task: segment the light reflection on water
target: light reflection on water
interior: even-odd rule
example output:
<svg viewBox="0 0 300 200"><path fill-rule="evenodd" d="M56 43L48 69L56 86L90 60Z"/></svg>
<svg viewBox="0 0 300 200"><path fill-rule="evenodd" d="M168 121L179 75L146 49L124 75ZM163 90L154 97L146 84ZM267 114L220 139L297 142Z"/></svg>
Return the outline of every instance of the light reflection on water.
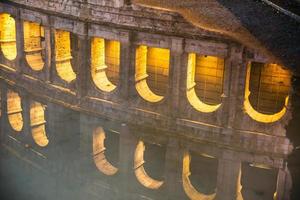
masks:
<svg viewBox="0 0 300 200"><path fill-rule="evenodd" d="M139 199L162 199L164 189L152 190L145 187L135 178L133 158L127 162L128 175L121 175L124 165L121 156L123 148L119 148L122 144L120 139L122 124L75 111L47 102L42 102L45 106L44 115L45 129L49 143L44 147L36 144L30 130L29 116L26 117L25 111L29 109L23 108L23 115L24 127L19 134L13 128L3 112L1 116L1 139L2 143L1 154L0 190L2 196L6 199L75 199L114 199L121 198L125 194L134 195ZM218 160L213 157L207 157L191 152L190 172L189 179L191 184L200 192L209 195L214 193L217 183ZM277 171L265 171L266 169L255 168L243 163L241 181L244 189L243 195L250 195L264 196L266 200L276 192L276 185ZM143 158L145 171L153 179L162 180L166 178L165 172L167 147L163 145L158 145L150 140L145 143L146 148ZM93 132L101 126L105 134L104 146L99 146L98 152L93 152ZM108 167L108 163L119 169L108 177L99 167ZM181 190L184 195L177 199L189 199ZM102 165L96 165L99 160ZM134 143L132 150L136 148Z"/></svg>

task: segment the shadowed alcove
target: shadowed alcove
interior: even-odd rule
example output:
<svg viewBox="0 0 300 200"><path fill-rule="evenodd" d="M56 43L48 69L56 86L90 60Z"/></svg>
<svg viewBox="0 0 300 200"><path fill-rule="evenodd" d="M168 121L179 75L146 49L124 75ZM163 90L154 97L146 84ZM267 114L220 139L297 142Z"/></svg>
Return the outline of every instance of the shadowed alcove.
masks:
<svg viewBox="0 0 300 200"><path fill-rule="evenodd" d="M158 189L162 186L164 182L162 181L161 180L163 176L164 158L165 152L164 148L161 147L156 145L146 144L142 141L140 140L137 145L136 148L134 158L134 169L135 175L139 183L145 187L146 188L154 190Z"/></svg>
<svg viewBox="0 0 300 200"><path fill-rule="evenodd" d="M205 154L200 155L189 151L185 151L183 159L183 168L182 175L183 187L186 194L191 200L197 200L201 199L212 200L214 199L216 194L217 176L218 162L215 158Z"/></svg>
<svg viewBox="0 0 300 200"><path fill-rule="evenodd" d="M242 165L241 172L241 182L240 180L242 199L245 200L268 200L275 199L276 192L277 178L278 171L277 169L273 169L263 165L256 165L247 163L243 163Z"/></svg>

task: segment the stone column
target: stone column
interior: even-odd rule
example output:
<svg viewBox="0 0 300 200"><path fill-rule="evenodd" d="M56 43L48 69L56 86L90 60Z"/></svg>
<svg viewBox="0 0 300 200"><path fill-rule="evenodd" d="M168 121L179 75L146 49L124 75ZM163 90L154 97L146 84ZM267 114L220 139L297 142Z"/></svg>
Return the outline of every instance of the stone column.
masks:
<svg viewBox="0 0 300 200"><path fill-rule="evenodd" d="M242 51L241 47L235 46L231 46L230 48L230 52L227 58L226 57L224 76L224 88L223 93L225 98L223 102L224 106L223 118L223 122L224 126L226 126L230 129L234 127L235 116L236 110L244 102L240 102L239 95L242 95L238 92L241 91L239 85L240 79L244 79L246 78L242 72L241 74L241 70L246 67L243 62L242 55Z"/></svg>
<svg viewBox="0 0 300 200"><path fill-rule="evenodd" d="M137 143L137 139L131 134L131 129L129 125L124 123L121 126L120 134L120 138L119 169L119 179L120 181L118 186L119 190L118 199L126 200L130 200L132 199L130 195L131 193L130 181L132 180L133 169L134 155L135 148Z"/></svg>
<svg viewBox="0 0 300 200"><path fill-rule="evenodd" d="M178 140L174 138L170 138L168 144L166 152L165 163L165 176L164 185L165 193L165 198L169 200L178 199L185 199L187 198L183 189L182 180L183 155L183 149L181 148Z"/></svg>
<svg viewBox="0 0 300 200"><path fill-rule="evenodd" d="M135 64L135 49L130 40L131 40L130 35L129 36L128 41L122 41L120 45L121 45L120 54L120 93L121 97L128 100L128 99L131 95L132 85L134 89L135 79L135 68L134 70Z"/></svg>
<svg viewBox="0 0 300 200"><path fill-rule="evenodd" d="M239 177L241 166L241 162L237 160L234 159L234 153L230 151L224 151L223 153L223 157L219 159L218 167L217 188L216 200L233 200L237 199L238 193Z"/></svg>
<svg viewBox="0 0 300 200"><path fill-rule="evenodd" d="M181 82L182 69L186 63L183 55L184 49L183 39L181 38L172 38L171 52L170 61L170 65L171 69L169 75L169 88L168 92L169 108L170 114L171 116L176 118L177 115L179 110L173 108L178 108L179 106L179 100L182 96L182 94L180 90Z"/></svg>
<svg viewBox="0 0 300 200"><path fill-rule="evenodd" d="M16 68L17 72L21 73L23 69L21 68L24 67L24 32L23 21L20 17L20 16L19 12L18 14L15 18L16 28L16 37L17 51L16 64Z"/></svg>
<svg viewBox="0 0 300 200"><path fill-rule="evenodd" d="M277 181L276 198L275 200L290 200L290 194L292 186L292 181L290 173L286 165L284 168L280 168L278 171Z"/></svg>
<svg viewBox="0 0 300 200"><path fill-rule="evenodd" d="M87 24L85 24L85 34L83 35L77 35L78 44L77 63L77 70L76 89L77 97L81 98L85 96L87 92L87 79L88 75L87 74L90 68L89 69L90 63L90 39L88 38L87 31Z"/></svg>
<svg viewBox="0 0 300 200"><path fill-rule="evenodd" d="M96 123L95 119L84 114L80 113L80 141L79 154L78 171L78 175L80 187L80 199L85 199L85 198L87 194L86 189L89 188L91 180L90 172L94 170L92 167L94 166L93 159L93 128L94 128Z"/></svg>
<svg viewBox="0 0 300 200"><path fill-rule="evenodd" d="M0 81L0 85L1 99L0 104L1 102L1 109L0 126L0 141L3 142L6 132L5 130L8 123L7 118L7 100L6 102L7 96L7 90L5 84Z"/></svg>
<svg viewBox="0 0 300 200"><path fill-rule="evenodd" d="M21 100L22 111L23 121L22 139L22 140L25 144L28 147L32 145L34 141L33 141L31 133L30 116L30 100L28 94L23 93L19 93Z"/></svg>
<svg viewBox="0 0 300 200"><path fill-rule="evenodd" d="M55 72L56 68L56 61L55 54L56 56L55 49L55 28L53 26L54 22L52 21L55 19L49 18L50 27L49 28L49 43L50 41L49 48L51 49L50 60L49 72L48 76L48 80L49 82L53 82Z"/></svg>
<svg viewBox="0 0 300 200"><path fill-rule="evenodd" d="M45 61L44 59L45 65L45 76L46 82L50 82L50 78L51 62L51 49L52 51L51 44L51 33L50 35L51 29L49 25L47 26L43 26L44 28L44 33L45 51Z"/></svg>

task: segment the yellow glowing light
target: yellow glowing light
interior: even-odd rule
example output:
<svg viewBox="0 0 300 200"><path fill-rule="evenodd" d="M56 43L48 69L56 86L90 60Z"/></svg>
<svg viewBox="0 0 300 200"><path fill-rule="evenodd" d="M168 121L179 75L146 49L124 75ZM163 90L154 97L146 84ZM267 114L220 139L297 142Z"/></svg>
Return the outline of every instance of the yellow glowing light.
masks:
<svg viewBox="0 0 300 200"><path fill-rule="evenodd" d="M245 88L244 107L244 108L246 112L253 120L264 123L270 123L275 122L282 118L285 114L286 112L286 108L288 104L289 96L286 97L284 106L281 111L278 112L273 114L264 114L257 111L253 108L249 99L249 97L251 93L249 88L250 86L250 76L251 64L249 64L247 68L246 83Z"/></svg>
<svg viewBox="0 0 300 200"><path fill-rule="evenodd" d="M191 159L190 155L188 151L185 151L184 154L183 161L183 165L182 178L183 186L184 190L188 197L192 200L211 200L215 199L216 194L206 195L196 190L190 181L189 177L191 174L190 169L190 165Z"/></svg>
<svg viewBox="0 0 300 200"><path fill-rule="evenodd" d="M72 56L71 55L71 49L70 32L65 31L61 30L56 30L55 33L55 45L56 65L56 70L59 77L69 83L74 80L76 79L76 75L74 71L73 70L71 63Z"/></svg>
<svg viewBox="0 0 300 200"><path fill-rule="evenodd" d="M42 147L44 147L48 145L49 141L46 134L45 125L46 121L45 120L44 106L41 104L37 102L31 102L30 107L30 116L31 130L32 136L36 144Z"/></svg>
<svg viewBox="0 0 300 200"><path fill-rule="evenodd" d="M196 58L196 54L194 53L190 53L188 57L188 61L187 80L187 93L186 91L188 101L189 101L193 108L197 110L198 111L205 113L210 113L216 111L221 105L221 103L216 105L210 105L201 101L198 97L196 93L195 86L196 85L195 80L195 74Z"/></svg>
<svg viewBox="0 0 300 200"><path fill-rule="evenodd" d="M236 200L243 200L243 197L241 191L242 191L241 178L241 168L240 168L237 181L237 189L236 187L237 196Z"/></svg>
<svg viewBox="0 0 300 200"><path fill-rule="evenodd" d="M106 92L110 92L116 89L116 85L115 85L108 79L108 75L111 73L107 73L109 69L109 71L118 74L119 68L118 70L119 66L120 43L116 41L105 41L105 39L101 38L93 38L91 46L91 73L93 81L97 87L101 90ZM116 74L111 76L115 78Z"/></svg>
<svg viewBox="0 0 300 200"><path fill-rule="evenodd" d="M109 40L105 40L105 63L107 66L106 74L108 78L114 85L118 85L119 80L120 62L120 42L116 41Z"/></svg>
<svg viewBox="0 0 300 200"><path fill-rule="evenodd" d="M145 162L144 159L145 144L141 141L139 141L135 151L134 162L134 167L135 175L138 181L145 187L149 189L158 189L162 186L164 182L163 181L159 181L152 178L147 174L143 166Z"/></svg>
<svg viewBox="0 0 300 200"><path fill-rule="evenodd" d="M106 149L104 145L105 135L105 133L102 127L99 127L95 129L93 133L93 155L95 164L99 171L100 171L104 174L110 176L115 175L118 171L119 170L115 167L108 161L107 160L105 156L105 149Z"/></svg>
<svg viewBox="0 0 300 200"><path fill-rule="evenodd" d="M13 60L16 58L17 54L16 39L16 35L15 22L14 18L9 15L10 14L3 13L1 14L0 15L0 46L3 54L5 58L6 58L9 60Z"/></svg>
<svg viewBox="0 0 300 200"><path fill-rule="evenodd" d="M24 44L25 58L28 64L33 70L38 71L42 70L44 66L44 62L42 56L42 51L41 38L43 31L43 27L36 23L25 21L24 22Z"/></svg>
<svg viewBox="0 0 300 200"><path fill-rule="evenodd" d="M273 195L273 199L276 200L277 198L277 190Z"/></svg>
<svg viewBox="0 0 300 200"><path fill-rule="evenodd" d="M8 90L7 95L7 109L8 119L11 126L13 130L19 132L22 130L23 126L22 107L21 106L21 99L18 93Z"/></svg>
<svg viewBox="0 0 300 200"><path fill-rule="evenodd" d="M147 101L154 103L161 101L164 97L153 92L155 89L157 93L161 90L166 90L167 85L165 79L168 77L169 69L170 51L167 49L153 48L149 48L146 46L141 45L136 49L135 76L136 85L136 89L140 96Z"/></svg>

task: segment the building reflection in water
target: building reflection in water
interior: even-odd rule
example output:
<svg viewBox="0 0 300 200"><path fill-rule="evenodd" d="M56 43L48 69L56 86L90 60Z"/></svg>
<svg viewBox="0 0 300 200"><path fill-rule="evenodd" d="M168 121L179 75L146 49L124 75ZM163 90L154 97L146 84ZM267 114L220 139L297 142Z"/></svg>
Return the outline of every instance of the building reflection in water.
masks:
<svg viewBox="0 0 300 200"><path fill-rule="evenodd" d="M291 179L287 161L293 149L293 144L286 136L294 132L286 128L290 121L295 124L297 113L292 106L296 105L291 81L294 74L275 60L264 55L257 49L251 49L223 34L201 29L191 24L177 14L170 11L131 5L122 1L70 1L59 4L50 0L48 10L38 4L34 5L29 1L14 4L0 3L0 117L0 157L1 161L0 188L3 199L64 199L68 200L95 199L148 200L152 199L205 200L288 200L291 184Z"/></svg>
<svg viewBox="0 0 300 200"><path fill-rule="evenodd" d="M1 190L6 192L4 194L17 199L21 197L27 199L80 199L84 198L95 199L117 199L126 194L131 199L134 195L138 198L161 199L169 179L167 174L171 163L176 159L172 175L177 175L181 198L194 200L203 199L215 199L219 177L218 176L220 165L224 167L213 154L202 153L184 145L188 142L183 139L175 152L169 146L163 137L154 139L152 135L147 133L151 128L146 131L141 127L132 127L119 122L102 118L71 110L49 102L41 101L33 101L30 96L2 85L1 99L6 98L1 105L1 139L2 143L1 154ZM240 168L239 187L237 187L237 199L269 199L276 196L278 170L260 164L243 163ZM170 153L174 155L170 161Z"/></svg>

